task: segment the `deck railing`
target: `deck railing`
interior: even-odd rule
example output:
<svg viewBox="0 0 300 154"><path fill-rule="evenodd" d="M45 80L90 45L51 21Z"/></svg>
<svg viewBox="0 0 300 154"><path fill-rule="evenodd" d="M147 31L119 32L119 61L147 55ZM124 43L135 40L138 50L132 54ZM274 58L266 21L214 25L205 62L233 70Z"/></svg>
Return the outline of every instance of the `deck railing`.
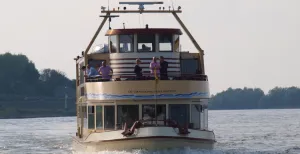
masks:
<svg viewBox="0 0 300 154"><path fill-rule="evenodd" d="M156 78L151 74L143 74L143 76L139 77L135 77L137 76L133 73L131 74L118 74L110 75L111 79L103 79L101 75L99 75L92 77L86 77L85 80L87 82L102 82L119 81L132 81L149 80L153 80ZM159 77L160 80L193 80L204 81L208 81L208 79L207 75L199 74L182 74L178 75L168 75L168 77L166 78Z"/></svg>

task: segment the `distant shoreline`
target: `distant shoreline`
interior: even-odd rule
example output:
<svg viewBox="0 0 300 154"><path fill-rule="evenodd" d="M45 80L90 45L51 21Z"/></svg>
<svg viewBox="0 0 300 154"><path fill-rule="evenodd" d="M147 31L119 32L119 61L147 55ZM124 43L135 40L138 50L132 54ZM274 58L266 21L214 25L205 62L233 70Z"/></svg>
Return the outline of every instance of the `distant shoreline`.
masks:
<svg viewBox="0 0 300 154"><path fill-rule="evenodd" d="M22 116L12 116L0 117L0 120L5 119L23 119L40 118L46 118L63 117L76 117L76 115L37 115L39 116L35 115L26 115ZM229 110L227 111L238 110L236 111L241 110L287 110L300 109L300 108L271 108L267 109L209 109L209 111L219 111L223 110L224 111Z"/></svg>
<svg viewBox="0 0 300 154"><path fill-rule="evenodd" d="M4 117L0 117L0 121L2 119L24 119L39 118L47 118L62 117L73 117L77 115L51 115L37 116L31 115L27 115L25 116L12 116Z"/></svg>
<svg viewBox="0 0 300 154"><path fill-rule="evenodd" d="M209 109L209 111L214 110L282 110L286 109L289 110L296 109L300 109L300 108L294 107L296 108L263 108L249 109Z"/></svg>

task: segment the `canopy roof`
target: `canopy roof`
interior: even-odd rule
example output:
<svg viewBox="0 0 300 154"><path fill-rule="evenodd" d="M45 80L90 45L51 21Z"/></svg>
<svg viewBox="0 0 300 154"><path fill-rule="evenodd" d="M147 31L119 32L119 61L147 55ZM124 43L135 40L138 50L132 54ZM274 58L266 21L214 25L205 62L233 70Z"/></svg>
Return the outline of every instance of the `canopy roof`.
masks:
<svg viewBox="0 0 300 154"><path fill-rule="evenodd" d="M159 28L141 28L143 29L139 28L141 29L113 29L109 30L106 32L106 36L115 35L122 35L139 34L157 34L155 33L160 34L173 34L182 35L182 33L180 29L175 29Z"/></svg>

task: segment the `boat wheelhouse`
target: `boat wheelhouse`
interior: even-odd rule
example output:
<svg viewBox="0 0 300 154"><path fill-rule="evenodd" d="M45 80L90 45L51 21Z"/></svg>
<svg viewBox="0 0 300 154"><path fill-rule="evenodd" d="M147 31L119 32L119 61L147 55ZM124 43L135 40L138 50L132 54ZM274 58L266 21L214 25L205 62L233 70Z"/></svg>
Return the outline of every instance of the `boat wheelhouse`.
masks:
<svg viewBox="0 0 300 154"><path fill-rule="evenodd" d="M103 9L101 12L106 14L95 35L86 50L81 55L76 58L76 78L77 84L76 92L77 100L76 104L77 108L77 132L74 141L75 149L86 151L115 150L142 149L155 149L187 146L197 148L212 148L215 141L215 137L213 131L208 130L208 103L210 96L208 79L205 73L204 66L203 51L187 29L177 15L182 10L146 10L142 7L146 2L127 2L124 4L136 4L140 5L140 10L107 10ZM94 53L89 53L96 38L107 19L111 19L115 13L172 13L192 41L198 51L197 53L185 52L181 50L180 43L180 36L183 32L179 29L163 28L151 28L148 24L143 28L134 28L108 29L105 36L108 40L108 44L102 47L96 46ZM167 78L160 80L155 73L151 75L149 66L153 57L162 57L168 63ZM113 72L110 79L105 79L100 75L90 77L86 77L86 72L80 68L88 65L97 69L103 61L112 68ZM140 58L143 78L137 78L134 69L136 64L136 60Z"/></svg>

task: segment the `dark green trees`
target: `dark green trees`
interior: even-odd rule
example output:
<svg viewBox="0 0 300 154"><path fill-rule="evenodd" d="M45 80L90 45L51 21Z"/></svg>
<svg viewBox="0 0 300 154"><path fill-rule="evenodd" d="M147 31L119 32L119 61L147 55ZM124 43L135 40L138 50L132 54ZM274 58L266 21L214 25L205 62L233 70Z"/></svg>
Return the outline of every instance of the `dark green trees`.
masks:
<svg viewBox="0 0 300 154"><path fill-rule="evenodd" d="M71 80L66 77L62 72L56 70L50 69L45 69L40 72L36 69L34 63L29 60L26 56L21 54L15 55L8 53L0 54L0 95L9 95L44 96L55 96L55 91L61 87L75 90L75 80Z"/></svg>
<svg viewBox="0 0 300 154"><path fill-rule="evenodd" d="M272 89L266 95L261 89L257 88L253 89L249 88L239 89L234 89L230 88L224 91L213 96L210 102L209 107L211 109L270 109L293 108L300 108L300 89L295 87L285 88L281 88L277 87Z"/></svg>

